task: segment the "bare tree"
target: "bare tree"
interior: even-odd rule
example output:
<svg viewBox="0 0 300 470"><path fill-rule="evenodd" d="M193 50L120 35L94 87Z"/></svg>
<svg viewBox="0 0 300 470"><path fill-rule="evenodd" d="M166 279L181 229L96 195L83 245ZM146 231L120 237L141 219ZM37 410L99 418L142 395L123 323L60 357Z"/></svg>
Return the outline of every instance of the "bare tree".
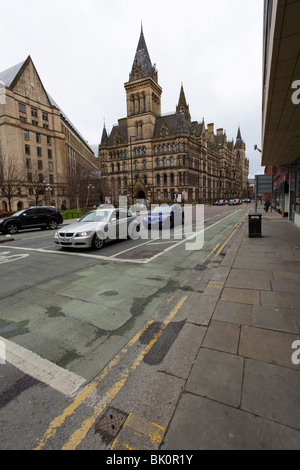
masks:
<svg viewBox="0 0 300 470"><path fill-rule="evenodd" d="M98 185L98 172L94 169L87 163L82 160L76 162L76 166L72 168L69 168L68 181L68 187L69 197L71 205L76 205L78 213L78 217L80 217L80 206L84 206L89 199L91 194L91 189L95 189Z"/></svg>
<svg viewBox="0 0 300 470"><path fill-rule="evenodd" d="M35 205L38 206L41 201L41 195L44 200L46 205L46 185L45 181L49 176L49 172L43 172L43 168L38 165L41 165L37 162L33 162L33 166L30 169L30 181L27 180L26 187L31 190L31 195L35 201Z"/></svg>
<svg viewBox="0 0 300 470"><path fill-rule="evenodd" d="M24 186L23 169L15 156L5 156L0 159L0 191L2 195L8 202L10 213L12 210L13 200L20 197L22 190Z"/></svg>

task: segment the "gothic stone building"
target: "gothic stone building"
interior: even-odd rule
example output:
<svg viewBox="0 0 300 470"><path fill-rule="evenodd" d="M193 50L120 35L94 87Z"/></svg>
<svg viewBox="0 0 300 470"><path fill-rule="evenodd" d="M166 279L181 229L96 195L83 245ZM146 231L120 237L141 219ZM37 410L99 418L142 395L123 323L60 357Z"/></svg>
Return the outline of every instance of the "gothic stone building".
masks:
<svg viewBox="0 0 300 470"><path fill-rule="evenodd" d="M68 118L46 91L30 56L25 61L5 71L0 73L0 178L2 174L0 185L0 212L4 211L21 209L31 204L47 204L57 205L60 209L62 203L76 207L74 196L79 184L78 179L79 172L84 169L86 176L89 172L98 173L97 160L91 148ZM9 205L5 195L10 177L12 200ZM87 182L83 181L85 197L87 192Z"/></svg>
<svg viewBox="0 0 300 470"><path fill-rule="evenodd" d="M204 122L192 121L182 85L176 112L169 115L161 115L161 101L162 89L158 82L158 74L156 68L152 65L142 29L129 80L125 85L127 104L127 117L119 120L109 135L104 124L99 153L99 161L106 195L111 197L116 204L119 195L129 196L129 200L145 199L152 203L170 203L177 200L186 203L200 203L217 199L247 196L247 185L249 164L245 154L245 147L239 128L236 142L228 141L224 129L218 129L215 136L213 124L209 124L206 129Z"/></svg>

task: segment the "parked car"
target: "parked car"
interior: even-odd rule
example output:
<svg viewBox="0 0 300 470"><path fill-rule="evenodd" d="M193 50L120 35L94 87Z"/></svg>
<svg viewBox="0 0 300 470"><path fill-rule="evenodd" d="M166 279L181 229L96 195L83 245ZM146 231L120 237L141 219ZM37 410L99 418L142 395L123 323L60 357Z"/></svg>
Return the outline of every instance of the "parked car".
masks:
<svg viewBox="0 0 300 470"><path fill-rule="evenodd" d="M39 206L37 207L32 207L22 210L21 210L10 216L2 219L0 219L0 232L11 234L16 234L19 230L33 228L39 228L44 229L48 228L54 230L58 227L58 225L63 223L63 219L61 214L59 210L52 206Z"/></svg>
<svg viewBox="0 0 300 470"><path fill-rule="evenodd" d="M173 228L175 225L184 224L184 212L180 205L175 204L170 206L166 205L158 206L151 210L147 216L143 218L143 223L144 227L148 227L149 228L153 227L158 228L169 227Z"/></svg>
<svg viewBox="0 0 300 470"><path fill-rule="evenodd" d="M228 205L236 205L236 200L235 199L231 199L228 201Z"/></svg>
<svg viewBox="0 0 300 470"><path fill-rule="evenodd" d="M134 239L138 238L140 229L140 225L137 217L125 209L120 209L108 208L104 209L90 211L75 223L63 227L55 233L54 240L55 245L65 248L87 248L100 249L103 247L106 240L123 239L130 237Z"/></svg>
<svg viewBox="0 0 300 470"><path fill-rule="evenodd" d="M238 205L242 204L242 200L238 198L235 199L235 204Z"/></svg>

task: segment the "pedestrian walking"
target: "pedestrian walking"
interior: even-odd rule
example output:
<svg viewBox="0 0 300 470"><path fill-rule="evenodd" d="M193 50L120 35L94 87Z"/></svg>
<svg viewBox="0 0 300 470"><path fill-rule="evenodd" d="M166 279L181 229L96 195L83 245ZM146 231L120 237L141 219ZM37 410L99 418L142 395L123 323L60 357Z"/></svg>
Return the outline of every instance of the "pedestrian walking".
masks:
<svg viewBox="0 0 300 470"><path fill-rule="evenodd" d="M270 205L270 204L269 200L266 200L265 203L265 212L268 212Z"/></svg>

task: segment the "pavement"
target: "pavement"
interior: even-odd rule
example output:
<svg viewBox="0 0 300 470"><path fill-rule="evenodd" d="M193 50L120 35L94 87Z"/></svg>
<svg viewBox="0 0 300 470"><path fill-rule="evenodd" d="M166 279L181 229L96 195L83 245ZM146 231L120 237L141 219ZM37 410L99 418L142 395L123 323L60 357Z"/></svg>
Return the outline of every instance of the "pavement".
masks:
<svg viewBox="0 0 300 470"><path fill-rule="evenodd" d="M192 289L186 302L182 308L189 311L185 326L160 369L185 379L182 392L160 446L160 450L233 450L284 449L300 449L300 229L275 211L265 213L260 205L257 212L262 214L261 237L249 238L247 222L237 231L220 263L212 263L205 280L191 281ZM198 328L198 334L193 344L188 339L188 333ZM175 367L176 347L178 360Z"/></svg>

